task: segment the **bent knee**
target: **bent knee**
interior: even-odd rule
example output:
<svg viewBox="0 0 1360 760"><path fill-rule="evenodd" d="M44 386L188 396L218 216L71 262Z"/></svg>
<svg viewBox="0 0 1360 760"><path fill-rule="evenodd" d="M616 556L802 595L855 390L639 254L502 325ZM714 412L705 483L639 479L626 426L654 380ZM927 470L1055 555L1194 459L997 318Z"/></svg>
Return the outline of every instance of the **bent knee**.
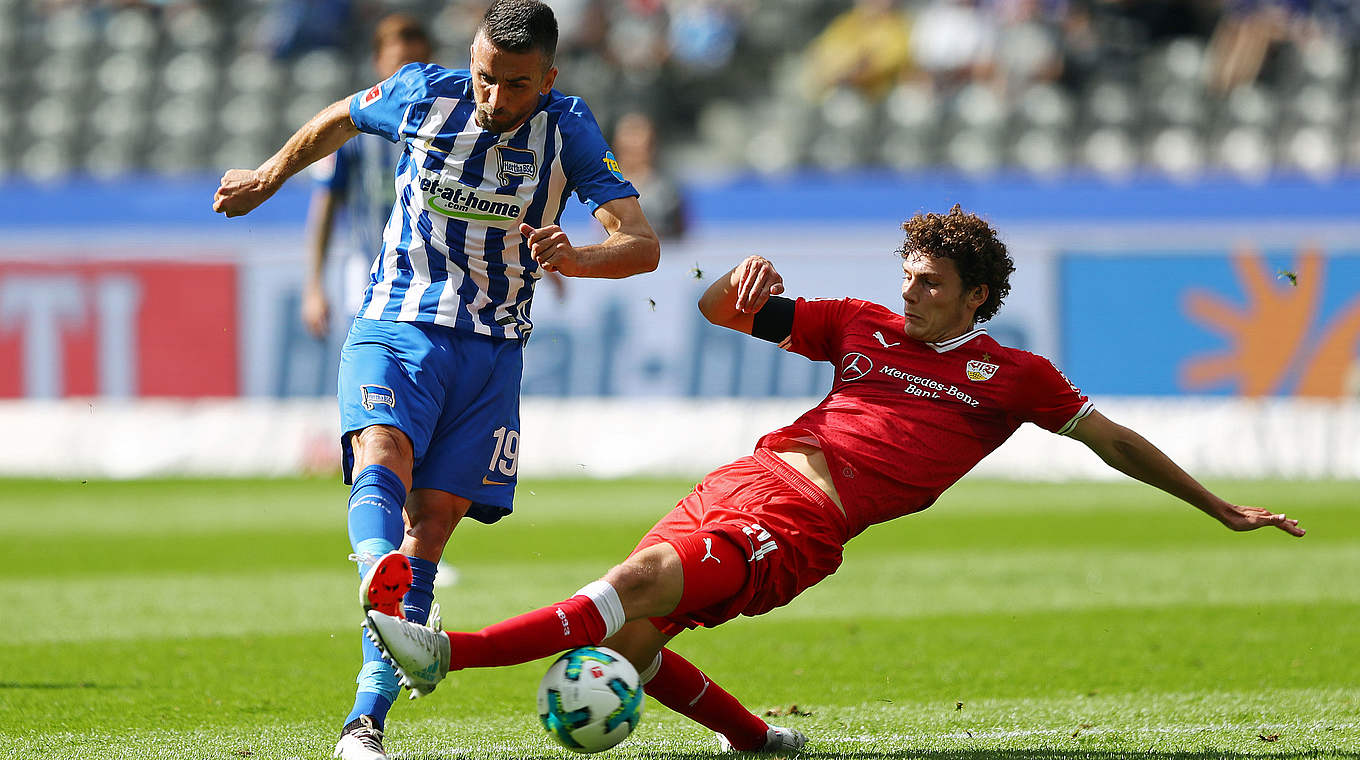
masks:
<svg viewBox="0 0 1360 760"><path fill-rule="evenodd" d="M407 435L398 428L386 425L371 425L351 435L351 445L357 461L371 464L376 463L391 467L393 463L410 462L413 458L413 447Z"/></svg>
<svg viewBox="0 0 1360 760"><path fill-rule="evenodd" d="M683 588L683 570L678 556L673 547L666 543L661 543L640 551L612 569L603 579L615 588L623 605L628 619L665 615L673 611L681 596Z"/></svg>

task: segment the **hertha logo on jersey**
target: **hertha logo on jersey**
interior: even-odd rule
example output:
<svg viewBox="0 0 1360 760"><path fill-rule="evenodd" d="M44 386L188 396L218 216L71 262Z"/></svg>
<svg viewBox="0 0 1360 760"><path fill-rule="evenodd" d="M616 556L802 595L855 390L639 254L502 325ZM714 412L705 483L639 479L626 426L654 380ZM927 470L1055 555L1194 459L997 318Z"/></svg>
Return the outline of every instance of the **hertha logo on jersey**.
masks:
<svg viewBox="0 0 1360 760"><path fill-rule="evenodd" d="M969 360L966 366L966 374L969 379L976 382L981 382L991 379L999 369L999 365L976 360Z"/></svg>
<svg viewBox="0 0 1360 760"><path fill-rule="evenodd" d="M395 409L395 399L393 391L389 387L373 384L365 384L360 386L363 407L371 412L379 403Z"/></svg>
<svg viewBox="0 0 1360 760"><path fill-rule="evenodd" d="M502 187L509 186L513 177L518 177L524 179L531 179L535 176L537 167L537 158L533 150L500 145L496 145L496 149L499 160L499 167L497 177Z"/></svg>

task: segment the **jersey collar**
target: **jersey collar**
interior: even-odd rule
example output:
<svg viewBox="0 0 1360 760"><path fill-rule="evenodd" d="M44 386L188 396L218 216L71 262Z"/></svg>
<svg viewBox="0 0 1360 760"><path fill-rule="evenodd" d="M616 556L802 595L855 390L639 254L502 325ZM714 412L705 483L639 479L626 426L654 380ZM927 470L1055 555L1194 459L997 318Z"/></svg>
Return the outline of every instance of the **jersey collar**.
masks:
<svg viewBox="0 0 1360 760"><path fill-rule="evenodd" d="M945 353L965 344L976 337L987 334L985 328L975 328L969 332L948 340L939 342L929 342L925 344L938 353Z"/></svg>

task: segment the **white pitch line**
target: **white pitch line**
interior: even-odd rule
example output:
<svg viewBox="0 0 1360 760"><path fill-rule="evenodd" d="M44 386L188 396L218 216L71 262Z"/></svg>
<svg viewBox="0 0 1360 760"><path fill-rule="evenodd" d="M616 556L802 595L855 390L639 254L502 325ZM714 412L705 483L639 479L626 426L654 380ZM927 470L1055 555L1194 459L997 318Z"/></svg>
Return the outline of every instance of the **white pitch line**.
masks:
<svg viewBox="0 0 1360 760"><path fill-rule="evenodd" d="M1001 731L981 731L932 735L909 735L905 734L842 736L828 736L821 734L811 737L815 741L871 743L882 743L885 739L917 742L942 739L998 739L1064 735L1077 731L1082 735L1095 734L1110 734L1135 731L1162 734L1191 734L1212 731L1234 731L1257 732L1276 727L1278 724L1263 723L1259 724L1214 724L1210 725L1110 728L1096 726L1080 729L1073 727ZM1316 722L1302 726L1303 730L1344 730L1360 728L1360 723L1337 723ZM1287 728L1296 729L1301 727L1291 724Z"/></svg>

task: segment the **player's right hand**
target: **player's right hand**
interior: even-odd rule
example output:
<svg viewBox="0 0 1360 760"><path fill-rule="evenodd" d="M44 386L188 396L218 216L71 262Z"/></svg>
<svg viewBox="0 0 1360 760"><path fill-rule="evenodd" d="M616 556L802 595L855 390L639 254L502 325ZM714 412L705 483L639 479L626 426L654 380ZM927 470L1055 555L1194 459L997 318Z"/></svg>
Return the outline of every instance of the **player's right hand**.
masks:
<svg viewBox="0 0 1360 760"><path fill-rule="evenodd" d="M318 283L310 283L303 288L301 307L301 316L305 327L312 336L320 339L326 337L328 329L330 315L328 302L323 288Z"/></svg>
<svg viewBox="0 0 1360 760"><path fill-rule="evenodd" d="M746 258L734 271L736 294L735 307L738 312L754 314L764 307L770 296L782 294L784 290L782 277L775 269L772 263L763 257L756 255Z"/></svg>
<svg viewBox="0 0 1360 760"><path fill-rule="evenodd" d="M257 170L233 169L227 171L222 178L218 189L214 197L213 210L229 217L241 216L250 212L271 197L277 188L269 186L262 174Z"/></svg>
<svg viewBox="0 0 1360 760"><path fill-rule="evenodd" d="M1300 527L1298 519L1290 519L1284 514L1277 514L1263 508L1228 504L1220 510L1219 519L1226 526L1235 531L1248 531L1266 527L1276 527L1296 537L1305 536L1306 530Z"/></svg>

